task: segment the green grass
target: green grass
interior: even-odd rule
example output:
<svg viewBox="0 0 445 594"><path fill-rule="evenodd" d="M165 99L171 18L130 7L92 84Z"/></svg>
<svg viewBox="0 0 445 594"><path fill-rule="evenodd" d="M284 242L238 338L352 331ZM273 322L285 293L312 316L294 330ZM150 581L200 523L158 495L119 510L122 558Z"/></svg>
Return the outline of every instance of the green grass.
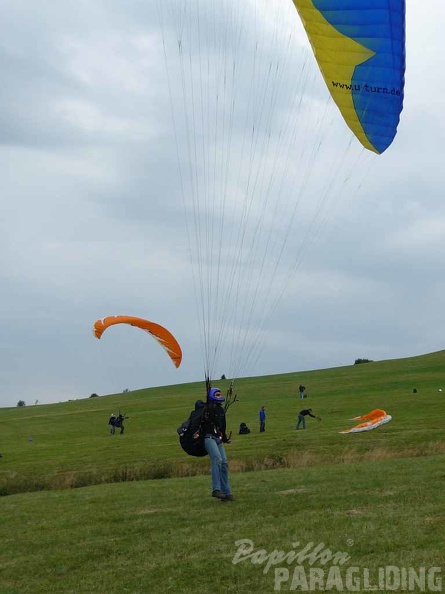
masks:
<svg viewBox="0 0 445 594"><path fill-rule="evenodd" d="M445 385L445 351L419 357L302 373L242 379L237 382L238 401L229 411L229 427L234 433L234 442L227 447L235 503L222 503L211 498L208 460L191 459L180 449L175 430L204 391L203 383L166 387L51 405L1 410L2 428L0 439L0 511L0 594L45 593L144 593L273 592L275 568L245 560L233 565L238 540L251 539L256 550L291 552L313 543L348 555L349 559L339 570L344 579L348 566L369 570L374 583L380 567L427 568L444 566L445 522L443 491L445 475L445 394L437 391ZM342 435L337 432L351 425L348 419L377 407L386 409L394 421L370 433ZM108 415L120 409L129 414L124 435L108 435ZM324 421L309 419L307 431L294 432L296 413L303 407L311 407ZM258 433L258 410L264 403L267 407L267 433ZM296 562L276 566L290 571L290 581L282 583L282 591L289 591ZM246 421L253 433L238 437L239 422ZM298 400L299 383L307 385L308 399ZM314 562L312 567L321 571L332 566ZM311 566L308 560L301 562L309 578ZM224 389L228 382L214 382Z"/></svg>
<svg viewBox="0 0 445 594"><path fill-rule="evenodd" d="M238 548L236 541L249 538L257 549L291 551L293 542L300 541L299 551L312 542L316 546L323 542L332 552L345 552L351 558L342 569L349 567L369 568L372 574L380 567L431 567L443 565L444 526L443 485L445 474L445 456L434 456L427 459L420 458L314 468L235 473L232 481L238 500L232 503L221 503L209 497L208 477L199 477L96 486L82 489L16 495L0 499L2 543L0 558L1 593L146 593L273 592L275 567L264 573L265 566L245 560L235 565L231 562ZM308 561L302 564L308 572L311 566ZM288 583L283 585L283 591L290 591ZM297 564L293 562L289 567L292 572Z"/></svg>
<svg viewBox="0 0 445 594"><path fill-rule="evenodd" d="M379 362L318 371L241 379L236 384L239 401L229 410L228 425L235 438L229 449L232 470L253 470L316 465L445 453L443 422L445 392L439 395L438 387L445 383L445 350L434 354L400 360ZM191 475L207 472L207 460L197 460L186 456L178 446L176 429L188 415L196 399L204 395L203 383L135 391L131 393L43 406L3 409L0 439L0 495L51 488L68 488L100 483ZM337 432L352 425L348 419L378 407L386 409L394 421L369 434L342 435ZM117 413L119 408L129 414L124 435L109 436L107 421L111 413ZM309 418L307 431L294 432L297 412L308 405L323 419L321 424ZM264 403L267 407L267 433L258 434L258 410ZM236 436L240 421L245 421L253 431L247 436ZM307 387L308 399L298 400L297 388L302 380ZM228 382L214 382L224 389Z"/></svg>

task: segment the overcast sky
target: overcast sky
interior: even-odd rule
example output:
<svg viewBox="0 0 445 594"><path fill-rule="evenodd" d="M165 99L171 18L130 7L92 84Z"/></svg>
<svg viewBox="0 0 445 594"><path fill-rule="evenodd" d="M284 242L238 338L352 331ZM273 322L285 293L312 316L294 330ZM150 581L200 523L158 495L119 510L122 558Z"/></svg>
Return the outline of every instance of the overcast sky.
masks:
<svg viewBox="0 0 445 594"><path fill-rule="evenodd" d="M21 398L28 404L53 402L136 389L202 380L206 366L192 278L193 247L186 233L186 213L191 214L186 169L187 126L175 42L181 11L165 11L161 28L155 0L63 0L3 0L0 27L1 90L0 95L0 283L0 406L14 406ZM445 240L444 165L443 157L445 90L441 25L445 17L445 8L441 0L431 0L427 11L423 0L407 0L407 60L405 101L398 133L392 146L380 157L364 153L331 104L291 1L276 16L260 11L254 28L250 20L242 21L242 44L235 56L239 63L238 96L234 113L225 198L229 220L240 216L237 181L247 174L240 158L243 137L254 124L242 112L248 99L249 50L259 34L267 63L283 65L269 122L257 127L259 145L281 153L273 180L291 202L281 206L277 235L282 238L292 220L288 242L277 246L284 253L272 282L277 294L268 297L268 329L253 360L240 369L241 375L262 375L348 365L359 357L381 360L421 354L443 349L443 326ZM139 316L166 326L177 338L183 349L183 363L178 370L152 338L132 328L111 328L99 342L90 331L95 319L116 314ZM275 167L267 153L255 166L264 192L271 184L259 175ZM215 378L233 372L223 350L212 371ZM220 37L206 36L201 55L218 55ZM322 211L308 211L312 193L326 198ZM302 125L309 122L317 136L310 148ZM199 157L193 175L201 179L208 174ZM258 227L260 207L254 206L249 231ZM258 277L266 298L268 282L259 262ZM262 220L270 244L272 222L268 213ZM286 23L277 39L276 20L284 14ZM218 14L213 28L204 21L201 32L218 30ZM224 156L229 142L227 138L214 152ZM291 203L302 195L301 205L295 213ZM266 89L257 88L256 97L268 97ZM349 164L337 162L344 150ZM259 314L267 308L260 300ZM261 194L260 181L254 194Z"/></svg>

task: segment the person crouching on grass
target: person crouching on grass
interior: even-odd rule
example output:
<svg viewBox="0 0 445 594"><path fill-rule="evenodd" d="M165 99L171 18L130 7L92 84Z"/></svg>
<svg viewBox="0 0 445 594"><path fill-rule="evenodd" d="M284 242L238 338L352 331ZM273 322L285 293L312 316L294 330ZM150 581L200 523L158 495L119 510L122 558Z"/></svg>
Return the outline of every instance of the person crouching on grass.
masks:
<svg viewBox="0 0 445 594"><path fill-rule="evenodd" d="M211 468L212 496L222 501L233 501L229 480L229 473L227 457L225 452L224 443L231 443L226 434L226 417L223 405L225 399L219 388L211 388L209 392L208 402L203 416L202 427L204 434L204 446L210 457Z"/></svg>

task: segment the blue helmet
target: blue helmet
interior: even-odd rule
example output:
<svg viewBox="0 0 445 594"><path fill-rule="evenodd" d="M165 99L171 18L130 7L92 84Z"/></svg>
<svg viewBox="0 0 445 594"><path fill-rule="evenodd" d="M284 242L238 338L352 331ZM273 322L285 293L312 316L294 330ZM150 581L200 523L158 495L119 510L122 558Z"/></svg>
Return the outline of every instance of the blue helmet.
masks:
<svg viewBox="0 0 445 594"><path fill-rule="evenodd" d="M224 396L223 397L219 388L211 388L209 392L209 399L212 403L213 402L221 403L225 401L225 397Z"/></svg>

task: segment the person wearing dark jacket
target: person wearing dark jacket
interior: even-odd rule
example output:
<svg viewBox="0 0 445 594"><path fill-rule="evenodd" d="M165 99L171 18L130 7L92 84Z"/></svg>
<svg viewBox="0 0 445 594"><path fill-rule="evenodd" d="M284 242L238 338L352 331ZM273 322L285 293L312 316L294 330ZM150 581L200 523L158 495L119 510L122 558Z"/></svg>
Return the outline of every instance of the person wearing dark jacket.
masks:
<svg viewBox="0 0 445 594"><path fill-rule="evenodd" d="M110 432L113 436L115 433L115 426L116 418L114 414L113 413L110 417L108 424L109 424L110 428Z"/></svg>
<svg viewBox="0 0 445 594"><path fill-rule="evenodd" d="M225 452L224 443L231 443L226 434L226 419L224 407L222 405L225 399L218 388L211 388L209 392L207 405L203 415L202 425L202 429L204 433L204 446L210 458L211 466L212 496L223 501L232 501L233 497L230 486L228 464L227 457Z"/></svg>
<svg viewBox="0 0 445 594"><path fill-rule="evenodd" d="M312 414L312 408L308 409L304 409L298 413L298 422L296 428L297 431L302 423L302 429L306 429L305 417L308 416L321 420L320 418Z"/></svg>
<svg viewBox="0 0 445 594"><path fill-rule="evenodd" d="M125 417L123 414L119 413L118 417L115 420L115 427L120 428L120 434L123 434L124 432L125 426L124 428L123 421L129 417Z"/></svg>

